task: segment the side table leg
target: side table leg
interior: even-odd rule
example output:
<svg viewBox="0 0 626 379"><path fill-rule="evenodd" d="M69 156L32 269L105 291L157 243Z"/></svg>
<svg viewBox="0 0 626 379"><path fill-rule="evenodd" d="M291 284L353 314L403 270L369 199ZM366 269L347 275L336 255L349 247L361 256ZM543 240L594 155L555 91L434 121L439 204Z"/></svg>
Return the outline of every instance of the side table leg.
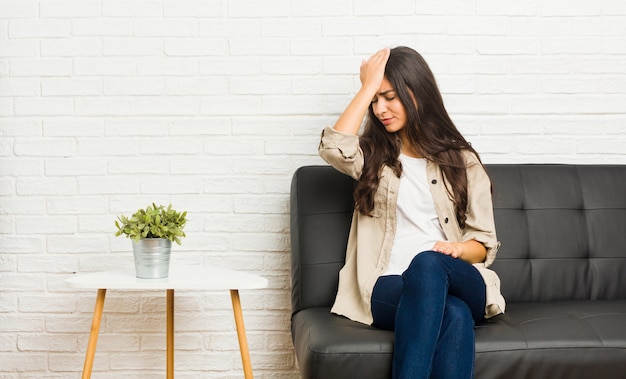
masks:
<svg viewBox="0 0 626 379"><path fill-rule="evenodd" d="M166 306L167 310L167 349L166 354L167 356L166 361L167 379L174 379L174 289L167 289L167 302Z"/></svg>
<svg viewBox="0 0 626 379"><path fill-rule="evenodd" d="M90 379L95 355L96 347L101 321L106 293L106 289L98 289L95 307L93 315L92 323L89 340L86 353L83 372L82 379Z"/></svg>
<svg viewBox="0 0 626 379"><path fill-rule="evenodd" d="M253 379L253 375L246 335L240 299L238 290L230 290L231 297L234 315L238 337L244 372L245 379Z"/></svg>

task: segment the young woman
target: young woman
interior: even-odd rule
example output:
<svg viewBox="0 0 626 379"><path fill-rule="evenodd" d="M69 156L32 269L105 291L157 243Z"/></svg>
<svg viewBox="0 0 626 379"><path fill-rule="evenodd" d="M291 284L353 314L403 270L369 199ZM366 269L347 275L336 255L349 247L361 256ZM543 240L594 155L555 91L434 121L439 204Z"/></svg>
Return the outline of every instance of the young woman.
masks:
<svg viewBox="0 0 626 379"><path fill-rule="evenodd" d="M331 312L377 327L395 331L393 378L472 378L474 365L474 322L504 312L504 300L500 293L498 276L486 267L494 261L498 247L493 216L490 180L476 152L455 127L445 108L433 74L420 54L407 47L379 50L360 66L360 77L362 86L333 127L324 128L319 148L320 156L337 169L358 181L354 191L355 207L348 244L345 264L340 273L338 293ZM367 113L367 121L361 136L358 132Z"/></svg>

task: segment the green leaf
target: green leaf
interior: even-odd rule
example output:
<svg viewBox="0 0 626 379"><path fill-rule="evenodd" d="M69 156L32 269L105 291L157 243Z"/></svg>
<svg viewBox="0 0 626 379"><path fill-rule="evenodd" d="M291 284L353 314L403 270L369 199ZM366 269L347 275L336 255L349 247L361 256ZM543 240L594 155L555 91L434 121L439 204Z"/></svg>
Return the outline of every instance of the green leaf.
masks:
<svg viewBox="0 0 626 379"><path fill-rule="evenodd" d="M158 206L154 203L143 209L139 209L129 218L123 215L118 216L115 225L117 229L115 236L124 235L134 240L139 240L143 238L166 238L181 245L180 237L187 237L183 230L187 221L187 212L178 213L170 203L166 208L162 205Z"/></svg>

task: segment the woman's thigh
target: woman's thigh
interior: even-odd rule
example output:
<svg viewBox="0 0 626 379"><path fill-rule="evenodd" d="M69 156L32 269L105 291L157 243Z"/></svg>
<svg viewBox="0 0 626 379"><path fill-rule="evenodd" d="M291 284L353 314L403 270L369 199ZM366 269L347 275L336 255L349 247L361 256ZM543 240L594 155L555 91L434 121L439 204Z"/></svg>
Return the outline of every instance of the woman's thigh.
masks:
<svg viewBox="0 0 626 379"><path fill-rule="evenodd" d="M485 286L481 275L471 264L437 252L426 251L417 255L403 276L397 275L383 276L378 279L373 290L371 307L375 326L382 329L394 330L396 312L401 297L404 280L417 280L442 281L446 283L447 293L459 298L467 304L475 321L482 319L484 313L485 297ZM409 271L413 271L415 275L405 275ZM427 271L429 275L419 275ZM426 283L432 285L437 283Z"/></svg>
<svg viewBox="0 0 626 379"><path fill-rule="evenodd" d="M459 298L467 304L472 314L473 319L477 322L483 318L486 299L486 290L484 281L478 270L472 265L464 261L438 252L431 251L427 251L417 255L403 275L404 280L428 281L424 285L428 287L433 286L433 292L440 291L442 287L447 289L447 293Z"/></svg>

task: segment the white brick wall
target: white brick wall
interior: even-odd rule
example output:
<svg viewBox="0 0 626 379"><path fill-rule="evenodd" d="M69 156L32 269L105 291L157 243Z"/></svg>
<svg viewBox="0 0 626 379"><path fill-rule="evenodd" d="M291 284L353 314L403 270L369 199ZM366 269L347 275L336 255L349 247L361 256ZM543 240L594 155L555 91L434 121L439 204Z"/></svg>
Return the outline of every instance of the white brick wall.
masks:
<svg viewBox="0 0 626 379"><path fill-rule="evenodd" d="M487 162L626 163L626 1L541 0L406 0L390 2L355 0L0 0L0 378L80 378L96 292L70 290L63 281L74 273L132 265L129 240L114 237L114 218L155 201L189 211L188 238L174 248L174 261L241 269L268 277L269 289L241 292L255 374L258 378L293 379L298 377L290 336L288 195L291 173L301 165L322 163L315 153L321 128L333 122L358 87L359 61L383 46L408 45L422 52L435 71L452 117ZM162 378L164 367L164 295L157 293L110 293L107 299L93 378ZM242 374L228 293L186 293L176 297L176 370L178 378L241 378Z"/></svg>

